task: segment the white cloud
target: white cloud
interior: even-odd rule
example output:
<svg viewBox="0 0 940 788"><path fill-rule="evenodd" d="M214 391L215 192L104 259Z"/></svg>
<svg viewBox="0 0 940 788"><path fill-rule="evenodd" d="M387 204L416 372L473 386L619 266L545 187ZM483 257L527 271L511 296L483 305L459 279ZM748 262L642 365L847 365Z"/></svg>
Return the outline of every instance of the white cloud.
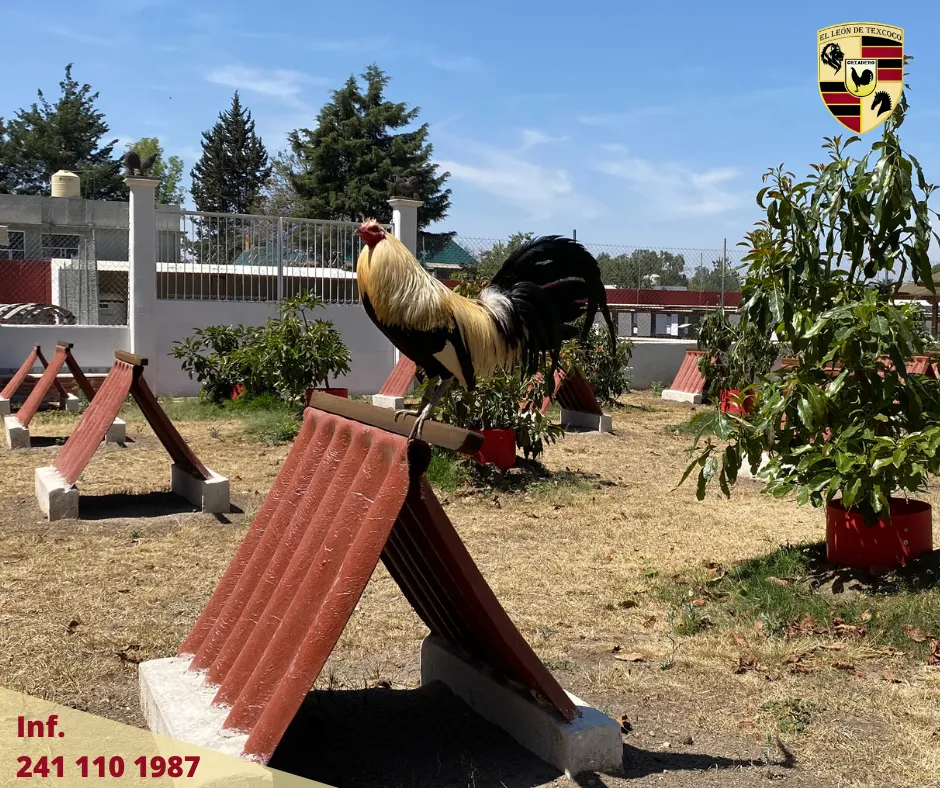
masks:
<svg viewBox="0 0 940 788"><path fill-rule="evenodd" d="M731 184L740 174L738 170L728 167L695 171L674 163L653 162L631 154L622 146L605 146L608 152L618 152L619 156L601 162L594 167L600 172L617 178L625 182L630 191L643 199L643 206L652 210L660 218L709 217L724 214L738 207L741 203L741 194L732 188Z"/></svg>
<svg viewBox="0 0 940 788"><path fill-rule="evenodd" d="M322 85L329 82L325 78L314 77L292 70L255 68L237 65L213 68L204 76L208 82L257 93L278 100L290 106L305 110L309 109L308 105L299 98L305 85Z"/></svg>
<svg viewBox="0 0 940 788"><path fill-rule="evenodd" d="M523 138L520 152L524 152L537 146L551 143L569 141L569 136L552 136L538 130L532 129L524 129L522 133Z"/></svg>
<svg viewBox="0 0 940 788"><path fill-rule="evenodd" d="M524 159L522 154L535 144L553 139L539 132L530 131L523 135L522 147L506 148L465 141L452 141L465 150L469 160L446 159L436 161L442 171L449 171L454 181L463 181L491 194L500 200L523 210L530 221L545 221L560 216L595 218L601 214L601 206L589 197L577 191L567 170L561 167L549 167Z"/></svg>
<svg viewBox="0 0 940 788"><path fill-rule="evenodd" d="M462 55L431 55L430 59L430 63L432 67L443 70L465 73L474 73L480 71L483 65L481 61L473 57Z"/></svg>
<svg viewBox="0 0 940 788"><path fill-rule="evenodd" d="M673 106L649 106L621 112L590 114L578 117L578 122L584 125L595 126L602 126L617 125L645 118L672 114L678 109Z"/></svg>

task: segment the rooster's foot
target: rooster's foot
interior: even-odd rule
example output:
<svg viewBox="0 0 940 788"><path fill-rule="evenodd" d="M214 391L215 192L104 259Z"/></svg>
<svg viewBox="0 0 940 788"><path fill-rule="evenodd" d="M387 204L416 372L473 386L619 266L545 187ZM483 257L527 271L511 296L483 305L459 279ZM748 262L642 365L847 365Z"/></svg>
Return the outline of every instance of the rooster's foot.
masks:
<svg viewBox="0 0 940 788"><path fill-rule="evenodd" d="M396 410L394 416L394 420L397 421L401 418L408 415L416 417L420 417L420 412L416 410Z"/></svg>

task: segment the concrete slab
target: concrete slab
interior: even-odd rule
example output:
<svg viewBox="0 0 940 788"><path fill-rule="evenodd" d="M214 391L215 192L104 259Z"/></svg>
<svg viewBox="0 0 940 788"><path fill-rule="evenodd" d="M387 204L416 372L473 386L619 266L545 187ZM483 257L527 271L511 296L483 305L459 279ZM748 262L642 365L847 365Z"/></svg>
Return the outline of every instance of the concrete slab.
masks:
<svg viewBox="0 0 940 788"><path fill-rule="evenodd" d="M11 414L11 400L1 397L0 398L0 415L5 416Z"/></svg>
<svg viewBox="0 0 940 788"><path fill-rule="evenodd" d="M405 410L405 402L404 397L397 397L388 395L374 394L372 397L372 404L373 406L397 410Z"/></svg>
<svg viewBox="0 0 940 788"><path fill-rule="evenodd" d="M126 441L126 422L116 417L107 431L105 438L105 443L124 444Z"/></svg>
<svg viewBox="0 0 940 788"><path fill-rule="evenodd" d="M80 398L73 394L67 393L64 405L67 412L79 412L81 409L81 402Z"/></svg>
<svg viewBox="0 0 940 788"><path fill-rule="evenodd" d="M702 395L699 393L693 393L675 390L667 389L661 393L661 399L670 401L685 402L698 405L702 403Z"/></svg>
<svg viewBox="0 0 940 788"><path fill-rule="evenodd" d="M15 415L6 415L4 418L4 429L8 448L13 449L30 448L30 436L28 428L22 426Z"/></svg>
<svg viewBox="0 0 940 788"><path fill-rule="evenodd" d="M203 511L211 513L230 513L230 493L229 480L208 468L211 479L203 480L195 477L175 464L171 467L171 488L173 492L188 500Z"/></svg>
<svg viewBox="0 0 940 788"><path fill-rule="evenodd" d="M41 509L49 521L65 519L77 519L79 510L79 493L77 488L68 484L53 466L39 467L35 472L35 493Z"/></svg>
<svg viewBox="0 0 940 788"><path fill-rule="evenodd" d="M148 726L152 732L191 744L208 748L232 756L239 757L248 738L247 734L234 734L222 731L222 726L229 712L229 708L211 705L218 688L204 685L204 673L189 671L190 658L171 657L141 662L138 667L141 707Z"/></svg>
<svg viewBox="0 0 940 788"><path fill-rule="evenodd" d="M423 641L421 651L421 685L426 685L434 681L440 681L485 719L500 727L522 745L547 762L564 772L570 778L585 772L622 774L623 746L619 724L572 694L567 693L582 715L568 724L556 710L543 707L529 694L508 686L490 674L484 666L471 663L462 652L436 636L430 635Z"/></svg>
<svg viewBox="0 0 940 788"><path fill-rule="evenodd" d="M561 408L560 421L561 425L565 427L572 426L607 433L612 433L612 416L608 414L597 415Z"/></svg>

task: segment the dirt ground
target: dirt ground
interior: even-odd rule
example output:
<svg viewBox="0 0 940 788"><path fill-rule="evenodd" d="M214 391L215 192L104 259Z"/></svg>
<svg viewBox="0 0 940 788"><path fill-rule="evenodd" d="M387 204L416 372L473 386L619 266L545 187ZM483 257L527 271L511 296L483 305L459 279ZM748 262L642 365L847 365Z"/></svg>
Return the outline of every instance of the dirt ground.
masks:
<svg viewBox="0 0 940 788"><path fill-rule="evenodd" d="M623 775L582 775L578 784L603 786L755 786L770 781L796 786L940 786L940 670L908 656L819 635L813 670L787 670L794 649L808 647L768 636L757 625L677 636L667 603L655 589L660 579L766 554L785 544L819 541L825 532L823 512L763 496L756 482L740 481L730 501L712 495L698 503L692 483L673 491L684 468L688 438L668 428L689 418L692 408L638 392L614 413L614 435L570 434L548 449L543 461L553 471L571 471L579 482L512 494L441 493L451 519L509 615L564 687L616 719L625 718ZM38 417L32 432L48 445L0 455L0 684L133 725L144 725L137 698L137 661L174 655L224 571L287 453L288 446L266 446L247 436L240 421L186 421L176 425L206 465L231 479L234 512L224 516L202 515L169 493L169 460L144 422L129 421L126 447L100 447L81 480L82 520L46 523L33 496L33 469L52 463L57 443L75 424L64 417ZM513 788L573 784L472 713L443 687L418 687L418 646L427 632L381 565L323 673L270 765L338 786L503 786ZM781 733L779 709L798 709L800 724Z"/></svg>

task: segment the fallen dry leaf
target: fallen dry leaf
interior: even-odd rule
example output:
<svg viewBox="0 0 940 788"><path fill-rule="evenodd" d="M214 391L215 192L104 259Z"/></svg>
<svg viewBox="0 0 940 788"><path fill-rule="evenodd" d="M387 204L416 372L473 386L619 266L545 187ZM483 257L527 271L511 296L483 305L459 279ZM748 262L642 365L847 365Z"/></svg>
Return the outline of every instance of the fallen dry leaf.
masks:
<svg viewBox="0 0 940 788"><path fill-rule="evenodd" d="M753 728L757 728L757 724L755 720L751 719L743 719L737 721L738 727Z"/></svg>
<svg viewBox="0 0 940 788"><path fill-rule="evenodd" d="M696 599L691 603L695 607L703 607L706 603L704 599Z"/></svg>
<svg viewBox="0 0 940 788"><path fill-rule="evenodd" d="M840 642L836 642L828 644L823 644L822 647L823 649L835 651L844 649L846 643Z"/></svg>
<svg viewBox="0 0 940 788"><path fill-rule="evenodd" d="M733 637L734 643L740 647L745 647L748 645L746 639L739 635L734 635Z"/></svg>
<svg viewBox="0 0 940 788"><path fill-rule="evenodd" d="M940 665L940 641L936 640L931 640L930 645L931 650L926 662L929 665Z"/></svg>
<svg viewBox="0 0 940 788"><path fill-rule="evenodd" d="M636 652L632 652L625 654L616 654L615 659L619 661L630 662L646 662L646 656Z"/></svg>
<svg viewBox="0 0 940 788"><path fill-rule="evenodd" d="M833 666L837 669L847 671L856 672L856 668L854 664L841 662L835 662Z"/></svg>
<svg viewBox="0 0 940 788"><path fill-rule="evenodd" d="M900 679L896 678L893 673L890 669L885 669L882 675L883 680L890 683L902 683Z"/></svg>
<svg viewBox="0 0 940 788"><path fill-rule="evenodd" d="M871 611L866 610L861 614L860 618L863 623L871 620L872 616Z"/></svg>
<svg viewBox="0 0 940 788"><path fill-rule="evenodd" d="M67 634L73 634L76 630L82 623L81 619L77 618L72 619L66 627Z"/></svg>
<svg viewBox="0 0 940 788"><path fill-rule="evenodd" d="M129 652L136 652L141 648L140 644L130 644L124 648L114 653L124 662L127 662L137 664L142 661L142 657L138 654Z"/></svg>
<svg viewBox="0 0 940 788"><path fill-rule="evenodd" d="M912 625L904 625L903 630L912 641L919 643L923 643L927 641L928 637L922 630Z"/></svg>
<svg viewBox="0 0 940 788"><path fill-rule="evenodd" d="M747 672L751 670L755 671L759 671L762 667L756 658L752 657L746 657L742 655L738 657L738 666L734 672L739 675Z"/></svg>
<svg viewBox="0 0 940 788"><path fill-rule="evenodd" d="M839 623L834 626L835 631L841 634L845 634L854 635L860 637L865 637L867 634L867 629L863 627L843 623Z"/></svg>
<svg viewBox="0 0 940 788"><path fill-rule="evenodd" d="M785 579L778 578L773 576L766 577L766 582L780 586L789 586L789 581Z"/></svg>

